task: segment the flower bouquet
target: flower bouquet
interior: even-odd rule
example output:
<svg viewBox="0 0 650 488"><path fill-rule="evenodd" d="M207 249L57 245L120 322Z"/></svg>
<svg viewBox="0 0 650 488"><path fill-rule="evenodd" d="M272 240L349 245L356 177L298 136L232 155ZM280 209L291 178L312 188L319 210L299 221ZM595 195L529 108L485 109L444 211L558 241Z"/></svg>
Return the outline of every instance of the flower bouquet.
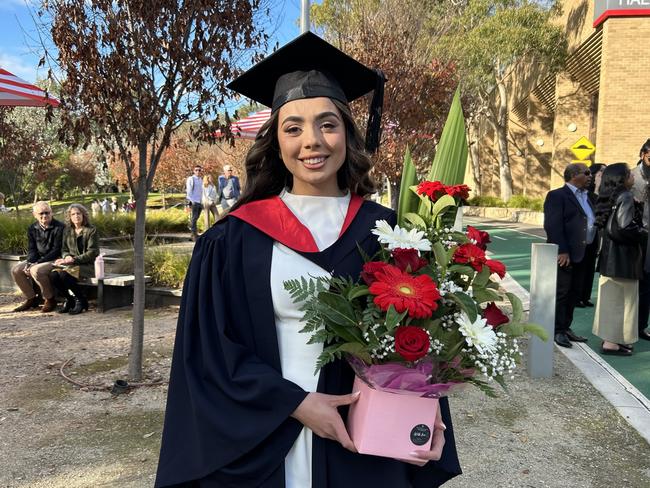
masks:
<svg viewBox="0 0 650 488"><path fill-rule="evenodd" d="M421 199L424 211L405 214L403 226L391 226L387 221L377 221L372 233L376 235L381 247L376 256L366 256L360 280L337 277L285 281L285 286L304 313L304 332L311 334L310 343L325 343L316 368L343 357L350 363L357 376L354 388L362 393L359 400L351 408L348 421L351 436L359 452L404 459L413 459L408 453L415 448L424 449L430 446L438 398L469 382L494 397L494 383L505 387L505 378L512 374L520 355L517 339L529 331L545 339L543 328L522 322L522 305L517 297L500 289L498 280L505 276L506 268L502 262L486 257L489 234L469 226L463 233L444 226L444 213L455 212L461 200L467 198L469 189L463 185L451 187L438 182L426 181L411 188ZM496 302L510 303L511 314L507 314Z"/></svg>

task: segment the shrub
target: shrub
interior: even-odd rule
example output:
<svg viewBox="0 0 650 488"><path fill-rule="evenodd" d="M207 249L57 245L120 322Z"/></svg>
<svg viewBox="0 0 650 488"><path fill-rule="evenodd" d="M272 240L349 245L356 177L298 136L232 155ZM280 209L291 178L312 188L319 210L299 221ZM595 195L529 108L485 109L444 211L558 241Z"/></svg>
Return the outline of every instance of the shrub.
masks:
<svg viewBox="0 0 650 488"><path fill-rule="evenodd" d="M155 286L160 286L174 288L179 288L182 286L189 264L191 256L190 252L175 252L172 248L161 246L150 248L145 250L145 274L151 277L151 283ZM127 258L123 259L116 268L116 272L125 274L133 272L133 256L132 254Z"/></svg>
<svg viewBox="0 0 650 488"><path fill-rule="evenodd" d="M26 254L28 246L27 230L33 221L32 217L20 217L0 215L0 253L7 254Z"/></svg>
<svg viewBox="0 0 650 488"><path fill-rule="evenodd" d="M538 198L536 199L527 197L523 195L514 195L507 201L507 208L520 208L529 209L535 211L543 211L543 200Z"/></svg>
<svg viewBox="0 0 650 488"><path fill-rule="evenodd" d="M506 207L505 202L499 198L495 196L474 196L466 202L471 206L492 207Z"/></svg>
<svg viewBox="0 0 650 488"><path fill-rule="evenodd" d="M145 230L148 235L168 232L188 232L188 227L189 219L187 215L183 210L174 208L165 210L147 210ZM135 212L128 213L117 213L97 215L91 222L97 227L100 237L133 236L135 229Z"/></svg>

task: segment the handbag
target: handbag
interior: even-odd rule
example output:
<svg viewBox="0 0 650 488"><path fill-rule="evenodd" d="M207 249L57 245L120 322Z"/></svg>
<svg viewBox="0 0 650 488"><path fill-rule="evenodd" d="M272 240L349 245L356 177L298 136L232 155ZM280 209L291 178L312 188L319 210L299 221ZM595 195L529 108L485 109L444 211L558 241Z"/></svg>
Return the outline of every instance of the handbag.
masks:
<svg viewBox="0 0 650 488"><path fill-rule="evenodd" d="M607 235L612 241L623 244L629 243L629 241L621 231L618 224L618 220L616 217L618 209L618 205L613 208L613 209L607 221L606 227L606 231Z"/></svg>

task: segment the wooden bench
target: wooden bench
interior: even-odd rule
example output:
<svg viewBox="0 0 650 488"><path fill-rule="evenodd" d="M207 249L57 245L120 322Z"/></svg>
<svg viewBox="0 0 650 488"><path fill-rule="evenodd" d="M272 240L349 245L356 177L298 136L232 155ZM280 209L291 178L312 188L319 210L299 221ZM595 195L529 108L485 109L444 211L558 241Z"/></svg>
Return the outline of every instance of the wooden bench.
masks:
<svg viewBox="0 0 650 488"><path fill-rule="evenodd" d="M113 274L107 273L103 280L92 278L80 281L80 284L86 287L95 288L96 290L97 312L101 313L114 308L129 306L133 305L133 287L135 280L135 275ZM149 283L152 279L148 276L145 276L145 283Z"/></svg>

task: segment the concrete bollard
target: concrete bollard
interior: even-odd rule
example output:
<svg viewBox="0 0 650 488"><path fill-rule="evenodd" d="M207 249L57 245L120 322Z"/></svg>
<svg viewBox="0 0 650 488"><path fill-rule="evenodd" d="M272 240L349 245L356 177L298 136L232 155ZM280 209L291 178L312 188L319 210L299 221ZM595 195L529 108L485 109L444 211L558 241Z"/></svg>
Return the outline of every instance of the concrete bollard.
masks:
<svg viewBox="0 0 650 488"><path fill-rule="evenodd" d="M529 322L540 325L547 331L549 338L545 343L534 335L529 342L528 353L528 372L531 378L547 378L553 375L554 331L556 294L558 245L554 244L536 243L532 244L531 265L530 304Z"/></svg>

